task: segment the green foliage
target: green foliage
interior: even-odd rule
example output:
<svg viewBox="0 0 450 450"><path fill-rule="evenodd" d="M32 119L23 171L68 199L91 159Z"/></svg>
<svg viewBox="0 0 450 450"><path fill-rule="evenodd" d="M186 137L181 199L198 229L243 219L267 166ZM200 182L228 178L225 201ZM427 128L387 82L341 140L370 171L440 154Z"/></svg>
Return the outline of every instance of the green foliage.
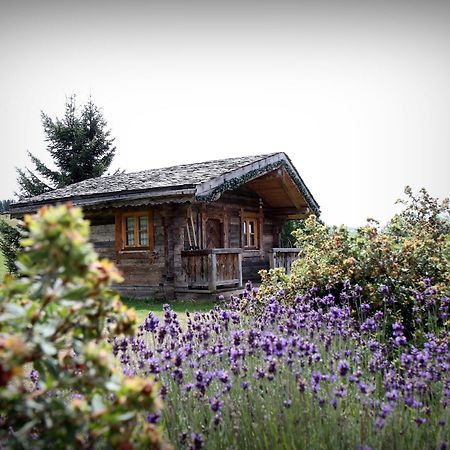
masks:
<svg viewBox="0 0 450 450"><path fill-rule="evenodd" d="M383 230L374 220L352 233L345 227L328 226L319 222L315 216L311 216L304 222L304 226L293 232L300 251L298 260L294 263L289 282L284 287L287 298L308 291L311 287L315 287L319 295L338 292L347 281L361 286L374 307L392 303L391 313L402 318L409 330L413 332L413 308L417 306L413 292L423 289L423 279L431 279L436 288L447 293L450 288L450 212L448 199L441 202L433 198L423 189L415 196L408 186L405 190L406 198L399 201L404 207L403 211L393 217ZM263 292L277 290L277 284L273 280L273 275L263 273ZM382 285L386 286L382 293L378 291Z"/></svg>
<svg viewBox="0 0 450 450"><path fill-rule="evenodd" d="M10 204L13 203L13 200L9 199L5 200L0 200L0 213L4 213L4 212L8 211Z"/></svg>
<svg viewBox="0 0 450 450"><path fill-rule="evenodd" d="M2 280L4 275L5 275L6 271L6 263L5 258L1 250L0 251L0 281Z"/></svg>
<svg viewBox="0 0 450 450"><path fill-rule="evenodd" d="M261 277L261 284L258 291L258 298L265 299L269 298L274 295L277 295L281 292L289 292L291 288L290 282L290 278L285 272L284 268L276 268L269 270L262 270L259 272Z"/></svg>
<svg viewBox="0 0 450 450"><path fill-rule="evenodd" d="M0 446L10 448L56 449L75 448L158 448L162 447L158 428L146 422L146 413L158 410L161 406L157 386L152 380L135 376L125 377L117 366L108 343L113 336L132 333L135 322L134 312L125 308L110 287L112 282L121 282L121 277L114 265L106 260L99 261L88 239L89 227L78 208L61 206L41 209L35 217L25 216L28 231L24 232L23 249L18 260L21 277L6 276L0 291L0 409L1 413Z"/></svg>
<svg viewBox="0 0 450 450"><path fill-rule="evenodd" d="M7 271L13 274L17 273L17 267L15 262L20 245L19 246L20 236L20 231L18 227L13 225L9 223L4 220L0 220L0 251L3 255L5 259L5 263Z"/></svg>
<svg viewBox="0 0 450 450"><path fill-rule="evenodd" d="M303 220L288 220L283 226L280 237L281 245L284 248L291 248L295 246L295 240L292 234L296 229L303 227Z"/></svg>
<svg viewBox="0 0 450 450"><path fill-rule="evenodd" d="M21 189L20 197L28 197L38 195L51 189L61 187L87 179L100 176L106 172L112 161L115 151L113 144L114 139L110 137L110 131L106 129L107 125L99 108L89 99L79 113L76 105L75 96L70 96L66 102L65 114L62 120L57 118L54 120L42 112L41 117L47 144L47 150L50 154L56 166L56 170L50 169L41 161L29 152L35 171L17 169L19 185Z"/></svg>

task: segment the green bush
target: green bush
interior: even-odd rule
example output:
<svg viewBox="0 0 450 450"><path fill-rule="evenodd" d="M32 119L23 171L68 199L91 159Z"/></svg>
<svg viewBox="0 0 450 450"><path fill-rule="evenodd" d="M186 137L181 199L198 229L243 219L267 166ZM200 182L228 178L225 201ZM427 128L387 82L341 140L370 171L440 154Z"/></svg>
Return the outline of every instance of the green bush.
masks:
<svg viewBox="0 0 450 450"><path fill-rule="evenodd" d="M0 251L4 255L6 268L9 273L17 273L17 269L16 264L17 254L20 247L19 240L20 242L20 232L19 228L10 224L4 220L0 220Z"/></svg>
<svg viewBox="0 0 450 450"><path fill-rule="evenodd" d="M298 260L294 263L290 277L287 283L279 273L263 273L262 291L266 296L269 291L274 292L281 288L285 291L286 298L291 299L296 295L304 293L314 287L319 295L339 292L346 282L360 286L369 302L376 308L388 305L390 314L402 318L412 333L414 309L416 303L415 292L423 289L425 284L433 286L443 292L448 294L450 285L450 212L448 198L441 202L430 196L424 188L415 196L409 187L405 188L406 199L398 201L404 206L403 211L392 218L384 229L373 220L351 234L345 226L338 227L324 225L314 216L310 216L304 223L303 227L297 229L293 233L300 251Z"/></svg>
<svg viewBox="0 0 450 450"><path fill-rule="evenodd" d="M121 277L114 265L106 260L100 262L88 241L89 223L83 220L81 210L67 206L41 209L36 216L25 218L24 247L18 262L21 277L6 276L0 292L0 447L44 449L89 448L160 448L163 444L157 427L146 422L146 414L160 409L159 388L153 381L135 376L125 377L114 359L106 341L116 335L133 333L135 321L134 312L125 308L111 288L111 283L121 281Z"/></svg>

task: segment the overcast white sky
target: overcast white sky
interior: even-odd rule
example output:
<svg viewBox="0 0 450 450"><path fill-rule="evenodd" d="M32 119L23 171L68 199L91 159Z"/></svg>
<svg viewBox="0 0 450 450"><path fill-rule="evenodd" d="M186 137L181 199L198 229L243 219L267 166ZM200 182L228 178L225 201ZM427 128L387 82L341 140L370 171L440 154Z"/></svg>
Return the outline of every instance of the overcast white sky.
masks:
<svg viewBox="0 0 450 450"><path fill-rule="evenodd" d="M408 183L416 189L424 186L436 197L450 196L450 1L313 1L309 2L263 1L121 1L0 1L0 152L0 199L10 198L17 189L15 168L28 165L27 149L48 163L40 119L41 110L54 117L63 115L65 98L74 92L82 104L91 93L96 104L100 106L116 140L117 152L113 167L133 171L225 157L286 151L320 205L323 219L330 224L362 225L368 216L384 221L394 212L394 203Z"/></svg>

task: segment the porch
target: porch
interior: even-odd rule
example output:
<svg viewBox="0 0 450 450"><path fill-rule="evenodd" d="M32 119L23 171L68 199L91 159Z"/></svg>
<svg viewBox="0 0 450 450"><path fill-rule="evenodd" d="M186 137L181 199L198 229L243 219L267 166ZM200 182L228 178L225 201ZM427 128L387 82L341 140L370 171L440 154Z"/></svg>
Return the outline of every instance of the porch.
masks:
<svg viewBox="0 0 450 450"><path fill-rule="evenodd" d="M181 252L181 260L186 282L186 289L177 289L177 293L222 294L239 293L243 286L242 264L243 260L243 250L240 248L211 248L213 249L191 250L186 250ZM290 273L293 261L297 258L299 249L295 248L273 248L270 254L270 268L283 267L288 275Z"/></svg>
<svg viewBox="0 0 450 450"><path fill-rule="evenodd" d="M293 262L297 259L300 249L298 248L273 248L269 254L270 268L284 268L287 275L290 275L292 267Z"/></svg>
<svg viewBox="0 0 450 450"><path fill-rule="evenodd" d="M190 292L196 291L214 293L223 290L233 290L242 288L242 248L211 248L213 249L191 250L181 251L182 266L186 277L187 287Z"/></svg>

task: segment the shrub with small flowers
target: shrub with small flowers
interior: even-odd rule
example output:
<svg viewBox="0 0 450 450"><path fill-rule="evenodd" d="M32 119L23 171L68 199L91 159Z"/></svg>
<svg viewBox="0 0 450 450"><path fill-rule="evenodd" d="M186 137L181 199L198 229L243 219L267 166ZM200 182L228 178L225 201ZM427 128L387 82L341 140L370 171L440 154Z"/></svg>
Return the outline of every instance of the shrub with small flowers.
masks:
<svg viewBox="0 0 450 450"><path fill-rule="evenodd" d="M78 208L60 206L42 209L34 216L25 216L24 248L18 262L20 277L7 276L0 288L0 447L27 449L106 448L164 448L158 425L147 420L147 414L159 411L161 407L158 385L151 379L137 376L125 377L115 361L107 341L111 337L133 334L135 319L134 312L126 309L111 289L111 283L120 281L121 277L114 265L107 261L99 261L91 245L87 242L89 227Z"/></svg>
<svg viewBox="0 0 450 450"><path fill-rule="evenodd" d="M416 319L419 311L430 307L430 300L436 289L450 296L450 211L448 198L442 201L431 197L424 188L416 196L408 186L405 190L406 199L398 201L405 208L391 219L384 229L372 220L351 234L346 227L331 227L320 222L315 216L310 216L294 234L300 251L298 260L294 262L290 278L279 269L262 273L262 284L260 290L262 298L282 288L287 299L292 301L297 294L306 292L314 285L320 295L339 293L346 281L359 286L364 290L367 307L382 309L395 320L402 320L407 335L421 334L424 329L433 330L433 314L421 314L423 321L419 324Z"/></svg>

